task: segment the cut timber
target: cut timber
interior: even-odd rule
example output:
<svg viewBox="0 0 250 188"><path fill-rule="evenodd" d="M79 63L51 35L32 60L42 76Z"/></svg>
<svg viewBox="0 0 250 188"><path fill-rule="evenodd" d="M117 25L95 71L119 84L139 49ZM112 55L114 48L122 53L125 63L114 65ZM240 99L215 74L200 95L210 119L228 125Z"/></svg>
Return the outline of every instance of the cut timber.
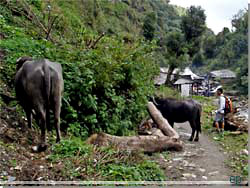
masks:
<svg viewBox="0 0 250 188"><path fill-rule="evenodd" d="M152 102L148 102L148 110L153 120L157 125L157 128L152 128L151 122L145 121L140 125L140 129L146 129L150 128L150 130L147 130L147 136L143 135L137 136L115 136L103 133L94 134L87 139L87 144L93 144L99 146L109 146L111 145L120 150L135 151L141 151L147 153L161 152L168 150L174 150L179 151L183 149L183 143L179 140L179 136L177 132L171 127L166 119L164 119L162 115Z"/></svg>
<svg viewBox="0 0 250 188"><path fill-rule="evenodd" d="M160 130L163 130L161 131L165 134L164 135L171 137L175 137L173 138L179 139L179 135L178 134L169 124L167 120L163 117L161 113L155 106L152 102L148 102L148 110L150 114L150 115L153 120L157 125Z"/></svg>
<svg viewBox="0 0 250 188"><path fill-rule="evenodd" d="M90 137L88 138L87 142L88 144L92 144L100 146L108 146L112 145L121 150L134 151L142 151L146 153L162 152L163 151L170 150L174 150L179 151L183 149L182 141L178 141L176 138L172 138L167 136L158 137L160 136L124 136L118 137L120 136L115 136L103 133L98 133L100 134L94 134Z"/></svg>

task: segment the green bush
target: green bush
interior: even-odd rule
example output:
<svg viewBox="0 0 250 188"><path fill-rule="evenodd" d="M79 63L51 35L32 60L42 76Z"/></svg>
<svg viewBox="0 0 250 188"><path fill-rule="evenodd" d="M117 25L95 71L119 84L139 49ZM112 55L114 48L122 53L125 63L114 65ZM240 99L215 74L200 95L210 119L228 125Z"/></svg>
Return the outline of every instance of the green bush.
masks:
<svg viewBox="0 0 250 188"><path fill-rule="evenodd" d="M35 58L47 58L52 61L56 61L62 64L63 68L64 86L65 84L63 99L62 111L61 115L62 119L62 127L69 128L69 132L77 136L85 137L94 132L104 131L111 134L122 135L126 135L130 134L145 115L147 98L154 92L153 81L153 75L155 75L157 69L153 57L154 43L145 43L143 40L139 39L132 44L128 44L118 37L104 37L94 49L82 48L78 48L63 41L58 46L46 40L37 39L26 34L24 29L12 26L6 23L4 18L0 17L0 25L5 28L4 32L8 37L0 41L0 47L6 52L5 63L3 68L4 72L0 77L4 80L13 88L13 80L15 72L15 60L21 56L31 56ZM97 38L98 36L93 33L83 33L83 38Z"/></svg>
<svg viewBox="0 0 250 188"><path fill-rule="evenodd" d="M65 92L64 97L69 105L63 108L64 120L72 126L76 121L88 129L88 132L93 132L104 131L111 134L122 135L129 134L129 130L133 130L146 113L145 108L147 97L153 93L153 85L152 78L156 70L152 58L152 46L144 43L143 41L138 41L132 49L121 40L105 37L100 45L95 49L82 52L75 55L75 59L70 62L63 62L65 85ZM68 115L69 110L72 112Z"/></svg>

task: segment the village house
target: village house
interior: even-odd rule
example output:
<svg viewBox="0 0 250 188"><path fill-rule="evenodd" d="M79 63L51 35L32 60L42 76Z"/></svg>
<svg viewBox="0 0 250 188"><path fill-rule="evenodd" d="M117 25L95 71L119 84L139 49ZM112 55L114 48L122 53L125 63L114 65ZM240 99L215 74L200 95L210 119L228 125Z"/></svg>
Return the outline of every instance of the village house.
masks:
<svg viewBox="0 0 250 188"><path fill-rule="evenodd" d="M177 86L178 90L180 90L181 94L181 96L189 96L195 94L199 95L199 89L202 84L202 82L204 79L204 78L199 76L192 72L190 68L188 67L187 67L183 70L185 71L180 72L179 77L179 79L173 84Z"/></svg>
<svg viewBox="0 0 250 188"><path fill-rule="evenodd" d="M174 82L174 84L179 91L181 92L181 96L188 96L191 94L198 94L199 92L199 88L201 85L204 78L197 75L193 73L189 67L187 67L182 71L180 73L180 69L174 69L174 70L171 76L170 80ZM154 82L156 86L159 86L165 84L167 77L168 72L168 68L164 67L161 67L160 70L160 74L155 78ZM178 80L177 78L178 76Z"/></svg>
<svg viewBox="0 0 250 188"><path fill-rule="evenodd" d="M216 88L220 87L227 86L231 85L234 80L236 79L236 74L232 71L227 69L223 69L221 70L211 71L206 75L205 80L207 87L207 95L214 95L215 91L216 93Z"/></svg>
<svg viewBox="0 0 250 188"><path fill-rule="evenodd" d="M221 69L223 70L218 70L210 72L208 75L211 81L212 80L217 80L221 85L233 83L231 82L234 81L236 77L236 75L233 71L226 69Z"/></svg>

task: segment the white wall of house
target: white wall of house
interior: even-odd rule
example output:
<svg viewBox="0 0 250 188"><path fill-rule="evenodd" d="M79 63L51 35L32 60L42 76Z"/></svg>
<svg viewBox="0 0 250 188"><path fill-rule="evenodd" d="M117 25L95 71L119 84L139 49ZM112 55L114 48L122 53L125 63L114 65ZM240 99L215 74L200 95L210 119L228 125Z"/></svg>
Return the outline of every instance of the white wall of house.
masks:
<svg viewBox="0 0 250 188"><path fill-rule="evenodd" d="M182 84L181 87L181 96L185 96L186 97L190 95L190 84Z"/></svg>

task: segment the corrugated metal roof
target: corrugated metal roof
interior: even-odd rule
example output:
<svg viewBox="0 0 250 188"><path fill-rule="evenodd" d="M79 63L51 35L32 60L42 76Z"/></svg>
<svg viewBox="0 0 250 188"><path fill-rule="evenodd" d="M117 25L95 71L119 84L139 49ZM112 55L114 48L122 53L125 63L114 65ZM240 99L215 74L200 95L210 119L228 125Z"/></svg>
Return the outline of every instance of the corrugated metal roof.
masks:
<svg viewBox="0 0 250 188"><path fill-rule="evenodd" d="M228 69L221 69L223 70L218 70L210 72L210 73L213 77L226 78L235 78L236 76L236 74L232 71Z"/></svg>
<svg viewBox="0 0 250 188"><path fill-rule="evenodd" d="M165 84L167 78L167 74L165 73L160 73L154 80L154 84L159 85Z"/></svg>
<svg viewBox="0 0 250 188"><path fill-rule="evenodd" d="M190 76L192 80L196 80L197 79L198 80L202 80L203 78L199 76L192 72L190 68L188 67L186 67L183 72L180 73L181 76Z"/></svg>
<svg viewBox="0 0 250 188"><path fill-rule="evenodd" d="M183 78L178 79L174 84L177 85L188 84L190 84L195 83L191 80L185 79Z"/></svg>

